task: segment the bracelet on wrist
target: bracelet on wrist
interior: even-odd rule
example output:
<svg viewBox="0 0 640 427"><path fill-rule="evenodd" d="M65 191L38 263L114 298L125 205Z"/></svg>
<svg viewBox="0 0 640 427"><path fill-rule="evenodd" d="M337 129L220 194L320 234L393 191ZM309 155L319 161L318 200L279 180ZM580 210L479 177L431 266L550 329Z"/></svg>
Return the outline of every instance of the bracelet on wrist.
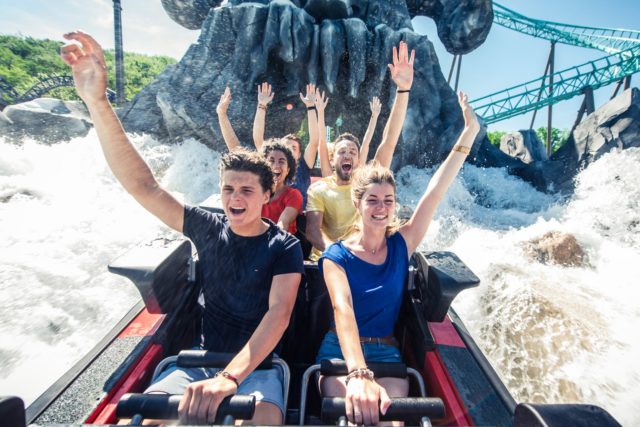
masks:
<svg viewBox="0 0 640 427"><path fill-rule="evenodd" d="M409 93L410 91L410 89L401 90L399 89L395 92L400 93Z"/></svg>
<svg viewBox="0 0 640 427"><path fill-rule="evenodd" d="M309 106L308 108L307 106L307 111L316 110L316 106Z"/></svg>
<svg viewBox="0 0 640 427"><path fill-rule="evenodd" d="M260 104L258 104L258 108L263 110L266 111L267 109L266 105Z"/></svg>
<svg viewBox="0 0 640 427"><path fill-rule="evenodd" d="M239 382L237 378L237 377L226 371L218 371L214 376L214 378L220 376L232 381L235 383L236 387L239 387Z"/></svg>
<svg viewBox="0 0 640 427"><path fill-rule="evenodd" d="M465 146L457 144L455 144L452 149L452 151L456 151L461 153L465 155L468 155L470 151L470 147Z"/></svg>
<svg viewBox="0 0 640 427"><path fill-rule="evenodd" d="M365 367L366 368L361 368L355 369L349 372L345 379L345 384L348 385L349 381L354 378L368 379L369 380L373 381L374 379L374 372L369 369Z"/></svg>

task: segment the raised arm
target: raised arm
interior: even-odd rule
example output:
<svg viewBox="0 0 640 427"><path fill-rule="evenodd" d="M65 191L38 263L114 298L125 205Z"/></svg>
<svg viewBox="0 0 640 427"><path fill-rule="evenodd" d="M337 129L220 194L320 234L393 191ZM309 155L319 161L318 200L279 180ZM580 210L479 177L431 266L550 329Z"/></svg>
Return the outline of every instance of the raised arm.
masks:
<svg viewBox="0 0 640 427"><path fill-rule="evenodd" d="M374 97L370 102L371 115L369 123L366 131L362 141L362 145L360 151L360 159L359 164L364 165L367 161L370 143L372 139L381 109L381 105L380 101L378 97Z"/></svg>
<svg viewBox="0 0 640 427"><path fill-rule="evenodd" d="M61 57L71 67L77 93L85 103L90 114L108 165L122 186L146 209L171 228L182 232L184 215L184 206L159 185L148 166L128 138L120 122L106 97L107 81L107 70L101 46L88 34L78 31L65 34L64 38L80 43L65 45L61 50Z"/></svg>
<svg viewBox="0 0 640 427"><path fill-rule="evenodd" d="M268 310L247 343L223 370L237 379L240 384L273 350L283 335L289 323L301 277L301 273L290 273L273 276L269 299L269 305ZM187 387L179 405L179 412L183 424L202 423L212 423L219 405L224 398L237 392L237 386L233 380L220 375L211 379L192 383Z"/></svg>
<svg viewBox="0 0 640 427"><path fill-rule="evenodd" d="M304 96L300 92L300 97L307 110L308 129L309 135L309 141L305 150L303 158L309 169L312 169L315 165L319 142L318 135L318 125L315 102L316 102L316 89L314 84L307 84L306 89L306 95Z"/></svg>
<svg viewBox="0 0 640 427"><path fill-rule="evenodd" d="M337 333L341 349L349 372L367 367L360 343L359 334L354 312L352 298L347 277L344 270L336 263L328 259L323 259L323 276L329 292L332 304ZM345 398L345 409L349 421L356 424L377 425L378 421L378 401L380 410L384 413L390 404L390 400L386 390L373 380L361 377L356 377L351 379L347 385L347 392Z"/></svg>
<svg viewBox="0 0 640 427"><path fill-rule="evenodd" d="M317 88L316 95L316 100L315 104L317 112L318 120L319 154L321 173L323 177L333 174L333 171L329 159L329 155L327 146L326 135L325 120L324 115L325 109L328 103L328 98L325 97L325 91L321 92Z"/></svg>
<svg viewBox="0 0 640 427"><path fill-rule="evenodd" d="M264 141L264 134L266 115L267 106L273 99L275 94L271 92L271 85L264 81L261 85L258 85L258 100L256 112L254 119L253 130L253 136L254 144L257 150L260 150Z"/></svg>
<svg viewBox="0 0 640 427"><path fill-rule="evenodd" d="M385 126L381 143L376 151L375 158L382 166L390 167L393 156L404 122L408 105L409 93L413 80L413 64L415 56L415 51L411 50L411 56L409 57L407 44L404 42L400 42L399 49L393 48L393 64L389 64L391 77L396 86L396 96L387 122Z"/></svg>
<svg viewBox="0 0 640 427"><path fill-rule="evenodd" d="M435 212L450 185L461 168L478 133L480 127L474 112L469 104L467 95L459 91L458 100L463 114L465 125L463 130L452 150L437 170L431 179L425 192L419 201L413 214L408 222L400 228L400 232L406 241L409 254L413 253L424 237Z"/></svg>
<svg viewBox="0 0 640 427"><path fill-rule="evenodd" d="M241 146L240 142L232 126L228 117L227 112L231 99L230 87L226 87L224 92L216 108L219 124L223 138L230 152L233 151Z"/></svg>

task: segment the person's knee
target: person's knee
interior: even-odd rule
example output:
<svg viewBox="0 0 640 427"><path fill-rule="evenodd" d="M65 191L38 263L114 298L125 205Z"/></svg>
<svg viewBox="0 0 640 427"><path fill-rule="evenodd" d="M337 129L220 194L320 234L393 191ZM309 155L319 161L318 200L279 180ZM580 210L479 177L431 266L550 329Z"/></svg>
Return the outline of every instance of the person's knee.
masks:
<svg viewBox="0 0 640 427"><path fill-rule="evenodd" d="M274 404L266 402L258 402L257 401L253 419L251 420L245 420L240 423L242 425L283 425L283 415L279 407Z"/></svg>

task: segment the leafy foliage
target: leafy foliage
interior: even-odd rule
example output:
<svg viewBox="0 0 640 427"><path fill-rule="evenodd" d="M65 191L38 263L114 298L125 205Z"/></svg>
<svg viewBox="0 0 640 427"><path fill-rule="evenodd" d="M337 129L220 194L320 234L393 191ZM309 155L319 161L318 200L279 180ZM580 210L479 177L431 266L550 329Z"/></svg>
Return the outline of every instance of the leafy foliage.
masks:
<svg viewBox="0 0 640 427"><path fill-rule="evenodd" d="M490 131L492 132L487 132L487 136L491 144L497 147L499 147L501 138L508 132L504 131Z"/></svg>
<svg viewBox="0 0 640 427"><path fill-rule="evenodd" d="M20 95L44 78L54 75L70 75L70 68L59 58L59 50L63 43L46 39L42 40L26 37L21 37L6 35L0 35L0 74ZM151 56L124 52L125 81L125 97L130 99L162 72L167 65L175 63L175 59L165 56ZM113 50L105 50L105 57L109 71L108 86L115 90L115 55ZM78 98L73 88L58 88L48 94L48 96L68 100Z"/></svg>
<svg viewBox="0 0 640 427"><path fill-rule="evenodd" d="M569 135L569 130L565 129L551 128L551 141L552 153L558 150L561 146L565 144L568 139ZM547 127L540 127L536 129L536 133L538 137L546 147L547 133Z"/></svg>

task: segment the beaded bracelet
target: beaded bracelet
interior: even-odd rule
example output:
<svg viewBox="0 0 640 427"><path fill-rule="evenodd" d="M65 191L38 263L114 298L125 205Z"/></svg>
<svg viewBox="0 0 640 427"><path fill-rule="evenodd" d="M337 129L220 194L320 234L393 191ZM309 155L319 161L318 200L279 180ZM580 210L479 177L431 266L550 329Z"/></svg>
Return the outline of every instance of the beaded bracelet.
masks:
<svg viewBox="0 0 640 427"><path fill-rule="evenodd" d="M360 378L367 379L373 381L374 379L374 372L367 368L359 368L354 370L353 370L346 376L345 380L345 384L348 385L349 381L354 378Z"/></svg>
<svg viewBox="0 0 640 427"><path fill-rule="evenodd" d="M237 378L237 377L226 371L218 371L214 376L214 378L220 376L221 376L232 381L236 384L236 387L239 387L239 382Z"/></svg>
<svg viewBox="0 0 640 427"><path fill-rule="evenodd" d="M267 109L266 105L258 104L258 108L263 110L266 111Z"/></svg>

